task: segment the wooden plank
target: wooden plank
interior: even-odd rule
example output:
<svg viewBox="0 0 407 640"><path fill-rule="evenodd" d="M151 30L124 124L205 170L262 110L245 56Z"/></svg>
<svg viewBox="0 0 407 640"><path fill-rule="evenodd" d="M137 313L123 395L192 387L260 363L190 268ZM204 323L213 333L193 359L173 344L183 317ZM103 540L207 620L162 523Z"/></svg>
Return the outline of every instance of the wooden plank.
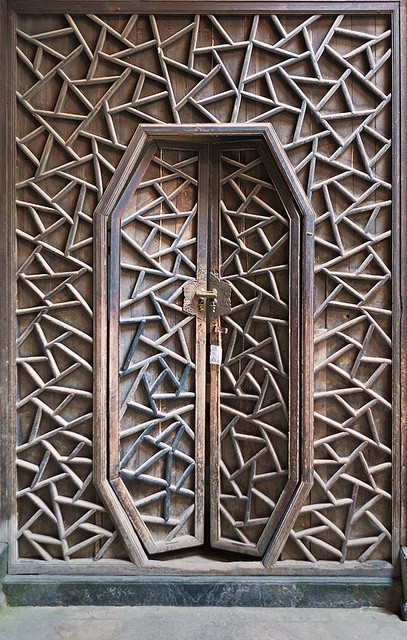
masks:
<svg viewBox="0 0 407 640"><path fill-rule="evenodd" d="M407 449L407 435L404 427L407 417L407 374L406 370L407 354L407 315L403 301L407 287L407 227L404 212L407 206L407 178L405 169L407 162L407 128L405 118L399 116L407 111L407 71L404 63L407 53L407 2L403 0L400 4L400 13L394 12L392 19L394 32L393 49L400 52L400 56L395 56L394 65L394 126L395 149L393 159L394 179L397 186L395 195L396 201L395 210L393 267L396 279L393 290L393 303L397 311L393 328L393 334L395 339L395 371L394 394L395 409L394 424L394 462L395 468L393 477L394 497L393 525L395 530L394 559L399 554L399 545L405 545L407 540L407 469L406 461ZM398 323L396 318L400 314Z"/></svg>
<svg viewBox="0 0 407 640"><path fill-rule="evenodd" d="M6 277L1 278L1 295L4 302L0 312L1 339L0 356L2 363L10 360L9 352L10 334L10 321L13 312L10 308L10 295L11 275L5 275L11 273L10 252L8 238L10 234L8 216L4 220L5 230L0 241L1 268ZM9 41L10 27L6 1L2 0L0 4L0 40L3 48L7 53L6 73L2 76L0 85L3 97L7 95L7 99L2 100L0 106L0 131L1 155L3 166L9 166L6 153L10 139L6 125L8 121L9 87L8 79L10 71L10 55L11 45ZM5 482L5 474L3 474L0 486L0 542L8 542L7 524L11 503L9 495L9 487ZM1 445L0 464L1 468L7 468L10 462L10 452L13 447L10 441L10 430L3 429L1 436ZM13 176L6 176L6 189L2 190L0 200L3 211L9 211L10 199L6 196ZM9 390L9 368L0 366L0 388ZM2 424L7 425L9 421L9 408L2 402L0 418Z"/></svg>
<svg viewBox="0 0 407 640"><path fill-rule="evenodd" d="M3 232L0 242L1 267L3 275L1 279L0 290L2 298L0 330L0 386L5 401L1 403L1 421L4 427L1 431L1 441L0 466L2 470L0 485L0 540L9 543L9 558L12 563L18 556L16 539L15 535L17 515L15 500L16 485L15 458L16 435L14 427L16 420L16 398L15 369L10 364L15 361L16 352L14 337L16 333L15 307L16 303L16 287L14 275L16 262L16 249L14 237L16 223L15 202L15 170L16 164L14 138L15 138L16 116L14 106L14 93L16 85L16 77L13 52L15 44L15 15L7 6L7 2L1 1L1 18L0 37L5 55L5 71L1 79L2 100L0 102L1 114L0 135L2 163L5 168L5 186L0 195L3 213ZM4 473L7 468L10 472Z"/></svg>
<svg viewBox="0 0 407 640"><path fill-rule="evenodd" d="M207 464L209 476L209 502L210 506L209 519L209 531L207 537L213 547L221 536L220 514L221 474L220 468L221 456L221 445L220 441L221 431L220 403L221 383L221 371L220 362L213 364L209 363L209 397L207 398L209 419L207 430L208 447ZM221 176L220 161L221 148L216 148L212 146L210 155L208 159L211 169L208 195L210 233L209 256L209 274L220 280L221 257L220 252L221 237L220 190L220 180ZM209 348L211 353L213 347L222 361L222 333L220 333L223 323L219 316L209 320Z"/></svg>
<svg viewBox="0 0 407 640"><path fill-rule="evenodd" d="M207 0L204 4L198 0L175 0L170 6L168 2L151 0L147 6L139 0L121 0L120 4L111 0L86 0L86 13L120 14L129 13L185 14L185 8L195 14L206 14L210 12L218 14L243 13L267 13L308 12L328 13L333 10L349 12L360 12L365 11L381 13L385 11L390 12L398 7L398 3L392 1L376 2L357 1L350 6L348 2L335 2L335 0L325 0L323 5L312 0L306 0L282 3L253 0L242 0L235 2L224 0ZM52 7L44 0L9 0L10 8L19 13L43 13L46 9L47 13L85 13L83 0L54 0Z"/></svg>
<svg viewBox="0 0 407 640"><path fill-rule="evenodd" d="M304 577L335 576L339 578L373 577L391 577L395 575L394 567L389 563L379 561L363 563L349 562L342 564L335 562L323 561L313 564L306 562L279 562L267 570L257 561L241 561L225 563L214 559L203 561L199 555L192 555L181 560L169 560L166 564L166 575L187 575L278 576L299 576ZM9 573L13 575L37 574L48 575L64 575L68 576L83 575L140 575L163 575L162 562L156 560L149 562L148 566L141 569L131 562L122 560L100 560L96 562L89 562L88 560L54 561L46 563L39 561L22 559L9 566Z"/></svg>
<svg viewBox="0 0 407 640"><path fill-rule="evenodd" d="M205 538L205 491L207 448L205 433L207 429L206 418L206 390L207 366L207 329L206 318L196 317L196 403L195 434L196 478L195 482L196 518L197 536L203 545ZM199 156L198 189L198 225L197 248L197 279L205 288L208 281L208 248L210 241L209 230L210 203L208 198L210 179L209 152L207 144L200 149Z"/></svg>

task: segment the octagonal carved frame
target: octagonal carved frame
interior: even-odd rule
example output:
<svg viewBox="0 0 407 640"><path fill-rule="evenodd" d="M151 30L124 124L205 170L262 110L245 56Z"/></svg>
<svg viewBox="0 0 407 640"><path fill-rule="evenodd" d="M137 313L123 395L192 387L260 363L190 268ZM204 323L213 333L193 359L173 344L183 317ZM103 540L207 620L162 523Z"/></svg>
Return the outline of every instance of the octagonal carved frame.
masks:
<svg viewBox="0 0 407 640"><path fill-rule="evenodd" d="M94 265L95 275L94 304L94 371L94 482L102 500L120 532L131 559L137 567L145 571L163 571L169 562L173 571L206 573L215 562L217 572L229 574L234 564L239 564L239 572L251 573L269 569L276 561L313 483L313 306L314 212L272 126L268 124L242 125L140 125L132 139L113 177L95 210L94 223ZM120 208L137 187L151 159L151 146L157 141L192 142L235 141L261 139L270 163L268 169L290 218L297 221L291 228L297 230L291 241L290 257L291 265L290 285L299 299L293 303L296 309L289 325L296 335L290 337L290 392L289 477L268 527L271 538L262 560L235 563L206 560L191 567L188 558L168 561L151 558L135 527L128 501L121 501L116 487L122 482L118 476L111 477L111 450L118 445L109 425L115 418L109 415L109 398L118 391L109 380L109 310L112 298L118 295L118 287L109 280L109 223L113 214L120 216ZM293 353L292 344L298 345L298 354Z"/></svg>

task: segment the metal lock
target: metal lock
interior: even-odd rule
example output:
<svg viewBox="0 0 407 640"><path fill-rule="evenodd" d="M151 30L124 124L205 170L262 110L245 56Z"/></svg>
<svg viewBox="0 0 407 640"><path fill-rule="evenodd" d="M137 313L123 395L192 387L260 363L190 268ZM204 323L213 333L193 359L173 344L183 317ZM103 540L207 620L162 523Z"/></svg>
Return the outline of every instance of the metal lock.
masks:
<svg viewBox="0 0 407 640"><path fill-rule="evenodd" d="M231 309L231 286L227 282L219 280L215 275L211 274L209 278L209 289L206 288L206 283L198 280L186 282L184 285L184 297L183 310L190 315L195 315L201 319L205 319L207 315L212 319L222 315L227 315ZM208 309L207 302L210 299L210 306Z"/></svg>
<svg viewBox="0 0 407 640"><path fill-rule="evenodd" d="M198 308L200 312L205 312L206 302L209 298L211 301L211 311L213 315L215 315L217 306L218 291L215 289L211 290L199 290L196 295L198 296Z"/></svg>

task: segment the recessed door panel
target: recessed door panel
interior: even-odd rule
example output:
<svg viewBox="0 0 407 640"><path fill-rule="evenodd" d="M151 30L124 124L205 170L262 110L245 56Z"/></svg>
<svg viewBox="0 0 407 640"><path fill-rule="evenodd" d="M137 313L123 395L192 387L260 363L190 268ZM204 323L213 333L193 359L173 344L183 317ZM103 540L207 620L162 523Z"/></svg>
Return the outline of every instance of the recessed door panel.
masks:
<svg viewBox="0 0 407 640"><path fill-rule="evenodd" d="M289 363L299 355L298 331L300 288L299 254L300 215L281 193L282 179L264 141L260 137L238 141L157 139L147 145L130 180L115 204L110 221L109 290L109 383L110 483L144 547L149 555L200 546L259 557L264 555L291 500L299 479L297 435L299 425L298 368Z"/></svg>
<svg viewBox="0 0 407 640"><path fill-rule="evenodd" d="M118 207L112 222L112 247L118 247L111 252L112 307L112 325L111 355L113 387L117 379L117 395L110 398L112 432L117 444L111 459L111 471L115 487L148 550L153 553L203 543L203 449L201 435L204 419L205 333L205 320L186 314L183 309L183 284L196 277L198 271L205 277L206 265L198 251L198 240L201 244L207 240L201 237L207 225L205 208L199 206L199 173L202 161L196 149L168 148L163 150L157 147L134 193Z"/></svg>
<svg viewBox="0 0 407 640"><path fill-rule="evenodd" d="M214 501L214 515L216 522L214 546L261 556L270 539L270 520L288 482L289 464L289 412L290 258L290 219L257 147L245 149L231 147L218 150L219 198L214 210L213 227L218 230L218 256L213 258L221 279L231 286L231 311L212 327L213 335L219 335L223 354L221 367L212 366L212 375L219 378L219 393L213 400L220 403L219 422L213 421L212 442L217 448L218 481L216 485L218 492Z"/></svg>

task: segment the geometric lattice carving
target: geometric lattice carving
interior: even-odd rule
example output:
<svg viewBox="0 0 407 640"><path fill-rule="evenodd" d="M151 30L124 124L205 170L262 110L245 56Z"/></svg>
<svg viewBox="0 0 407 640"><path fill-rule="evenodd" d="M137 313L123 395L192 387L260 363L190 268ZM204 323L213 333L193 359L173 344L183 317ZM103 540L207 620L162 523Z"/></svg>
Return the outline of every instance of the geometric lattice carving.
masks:
<svg viewBox="0 0 407 640"><path fill-rule="evenodd" d="M140 515L146 546L152 551L167 550L179 544L202 544L202 514L195 514L195 371L196 367L195 346L195 318L183 312L183 283L196 277L198 170L198 156L195 150L158 149L120 219L121 237L119 248L112 230L112 252L120 249L120 274L112 266L112 281L119 277L121 297L119 344L120 348L120 435L121 447L119 467L120 477L131 497L136 517ZM195 526L199 526L200 536L195 540Z"/></svg>
<svg viewBox="0 0 407 640"><path fill-rule="evenodd" d="M230 541L228 547L234 549L255 550L261 539L260 550L269 542L262 534L288 480L289 388L289 238L290 221L283 204L267 172L258 149L248 151L222 150L220 202L221 228L221 277L232 286L232 310L221 320L227 331L223 338L224 357L222 367L220 396L221 432L220 505L220 537Z"/></svg>
<svg viewBox="0 0 407 640"><path fill-rule="evenodd" d="M320 139L314 161L302 162L301 171L308 167L308 191L318 212L315 231L316 251L315 271L317 298L314 318L316 335L315 402L315 481L312 502L304 511L304 518L292 536L304 557L315 562L319 558L363 561L389 553L391 498L391 277L390 233L391 179L388 153L390 148L388 110L391 97L385 71L390 55L390 32L386 29L377 36L360 29L343 28L343 18L337 17L335 35L316 52L318 64L326 57L336 65L335 79L330 80L331 86L316 108L326 128L333 127L324 145Z"/></svg>
<svg viewBox="0 0 407 640"><path fill-rule="evenodd" d="M106 387L97 391L97 414L101 416L100 433L94 436L99 459L107 459L95 479L103 499L109 500L106 480L114 489L118 500L109 503L118 527L123 530L130 554L139 562L150 562L145 555L200 545L208 551L209 546L262 557L274 535L274 557L288 535L287 524L281 533L277 531L289 505L295 515L304 502L311 463L306 442L310 443L311 395L302 400L308 411L298 408L299 369L287 361L302 350L298 337L309 335L311 303L312 245L306 263L303 257L307 230L312 230L313 214L270 127L218 127L215 135L212 127L162 127L143 125L135 135L95 213L98 270L95 275L100 297L99 308L107 320L96 326L96 347L101 355L107 351L106 329L109 335L109 375L104 384L105 370L98 364L95 375ZM220 299L207 307L208 315L196 306L208 287L230 290L230 303L223 305ZM221 349L220 336L224 336L224 353L212 367L212 350ZM110 228L110 266L106 267L106 249L103 240ZM310 350L304 351L305 380L310 378ZM304 452L296 463L300 429L303 434ZM123 519L123 507L132 531L129 538ZM300 300L308 301L308 316ZM110 398L105 419L105 397ZM141 536L144 552L134 534ZM304 283L299 287L300 269Z"/></svg>
<svg viewBox="0 0 407 640"><path fill-rule="evenodd" d="M17 91L18 103L17 145L18 149L17 221L18 231L18 428L20 556L27 558L53 559L92 558L115 553L113 542L116 534L92 488L92 213L139 123L190 123L271 122L317 214L315 234L315 306L316 352L315 484L282 555L282 559L321 560L386 559L390 558L391 428L391 174L390 169L391 37L389 16L377 14L301 15L287 13L283 15L181 16L24 16L19 18Z"/></svg>

